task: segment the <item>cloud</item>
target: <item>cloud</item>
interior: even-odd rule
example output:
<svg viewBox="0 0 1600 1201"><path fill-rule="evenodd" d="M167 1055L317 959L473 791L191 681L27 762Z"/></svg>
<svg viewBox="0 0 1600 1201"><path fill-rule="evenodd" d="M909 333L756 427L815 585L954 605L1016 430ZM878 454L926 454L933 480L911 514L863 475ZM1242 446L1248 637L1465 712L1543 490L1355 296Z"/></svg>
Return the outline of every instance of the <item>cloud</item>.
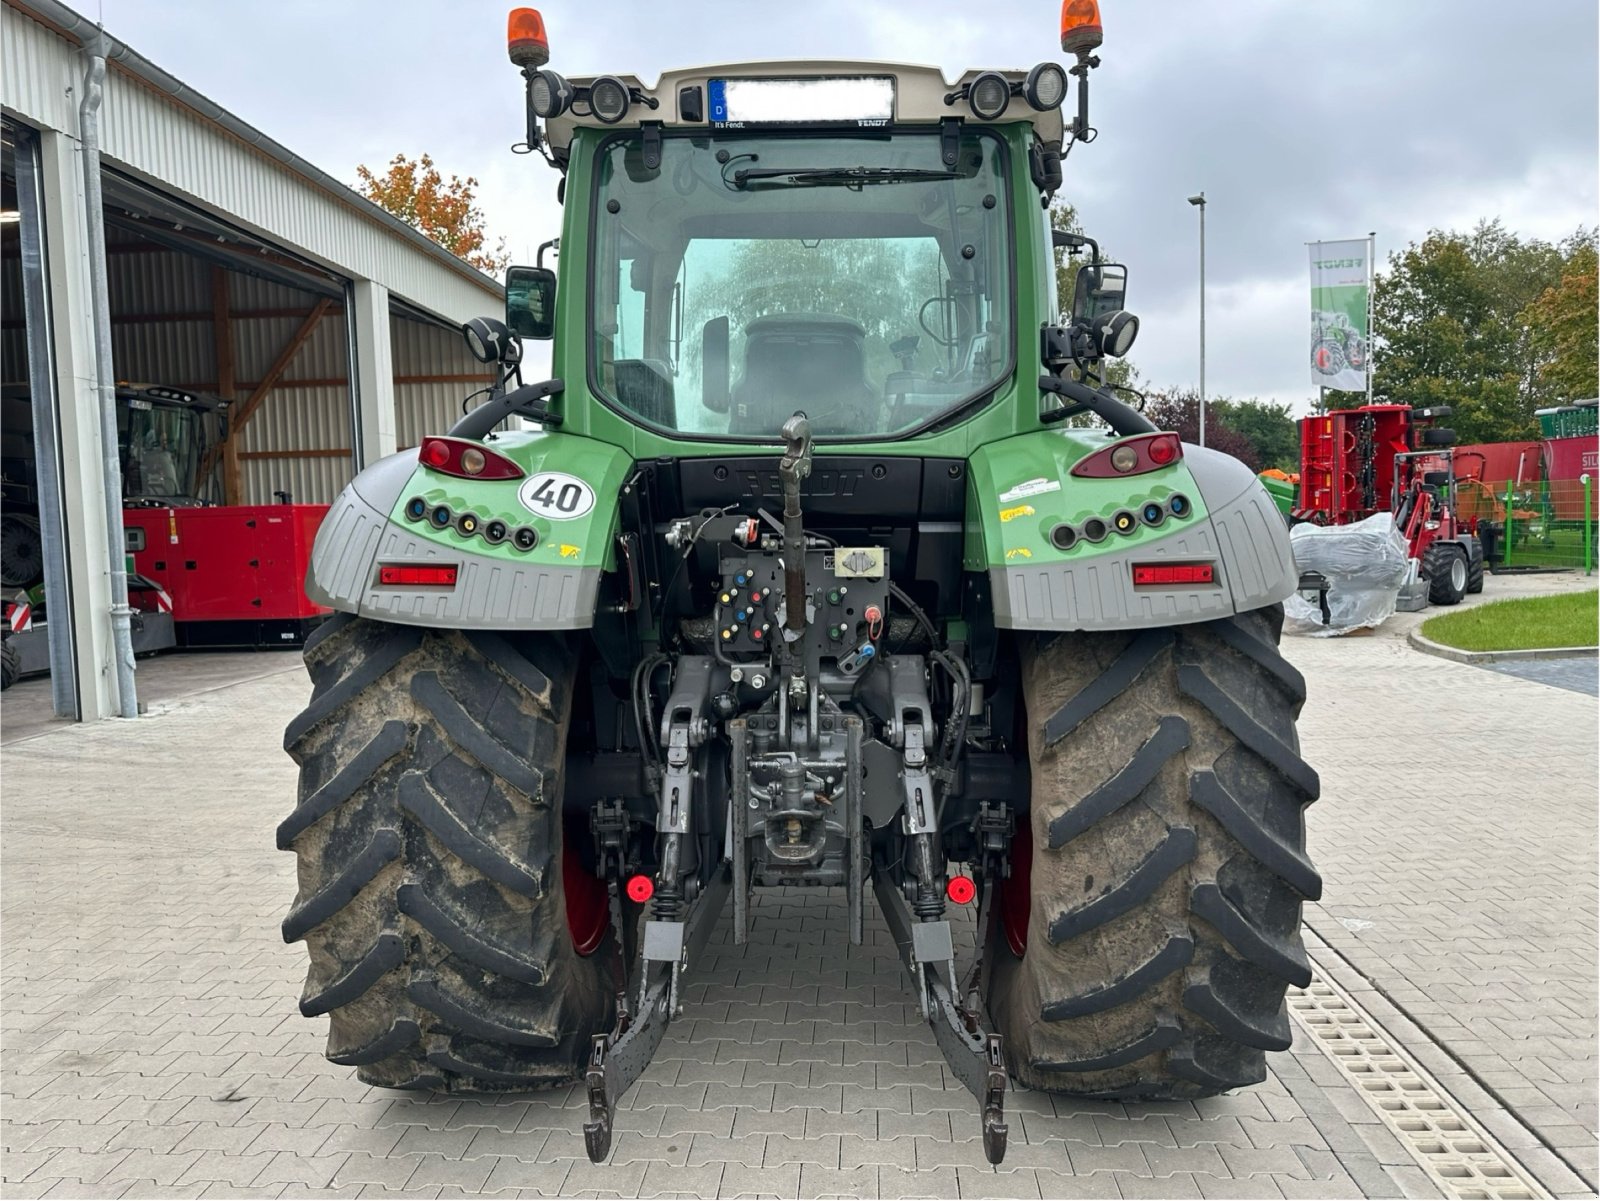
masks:
<svg viewBox="0 0 1600 1201"><path fill-rule="evenodd" d="M1154 385L1198 380L1197 215L1183 198L1201 188L1208 194L1208 386L1211 392L1302 400L1311 393L1302 361L1307 287L1304 242L1377 233L1380 256L1439 227L1465 227L1495 216L1519 234L1555 239L1592 220L1597 209L1596 6L1557 0L1528 0L1513 13L1491 0L1350 0L1334 8L1260 0L1205 4L1121 0L1104 6L1108 38L1092 83L1092 117L1101 137L1071 154L1065 187L1088 229L1131 266L1132 302L1145 321L1134 358ZM476 176L491 226L520 258L555 233L554 175L539 159L508 154L522 127L520 81L503 54L505 4L300 0L244 7L233 28L220 28L211 0L103 0L106 28L148 57L341 179L354 179L354 166L427 150L446 173ZM769 58L855 58L938 63L951 76L971 66L1020 66L1058 57L1054 0L813 1L804 5L757 5L731 0L594 0L544 7L556 68L573 75L618 70L651 79L668 67Z"/></svg>

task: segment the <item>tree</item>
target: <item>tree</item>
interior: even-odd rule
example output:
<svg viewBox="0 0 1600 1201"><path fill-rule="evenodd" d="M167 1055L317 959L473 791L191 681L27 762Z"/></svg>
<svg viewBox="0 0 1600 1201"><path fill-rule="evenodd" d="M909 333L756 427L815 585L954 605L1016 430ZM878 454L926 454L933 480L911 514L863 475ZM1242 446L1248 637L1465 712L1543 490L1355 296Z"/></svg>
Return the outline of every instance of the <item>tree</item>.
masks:
<svg viewBox="0 0 1600 1201"><path fill-rule="evenodd" d="M1187 388L1150 393L1144 407L1144 415L1160 429L1178 433L1183 442L1199 443L1199 397L1197 389ZM1243 434L1230 427L1217 410L1217 402L1207 400L1206 448L1231 455L1244 463L1253 472L1261 470L1262 463L1251 440Z"/></svg>
<svg viewBox="0 0 1600 1201"><path fill-rule="evenodd" d="M1073 254L1066 251L1056 252L1052 250L1055 260L1056 291L1059 305L1063 312L1071 312L1078 274L1087 263L1086 252ZM1135 387L1139 378L1138 368L1129 359L1106 359L1099 365L1107 382L1124 387ZM1083 230L1073 205L1060 200L1049 207L1050 229L1081 235ZM1109 262L1109 255L1102 246L1102 258ZM1081 374L1074 370L1074 378Z"/></svg>
<svg viewBox="0 0 1600 1201"><path fill-rule="evenodd" d="M1556 404L1600 396L1600 332L1597 328L1597 254L1594 234L1581 231L1562 271L1561 280L1547 289L1524 311L1523 321L1531 331L1533 346L1541 357L1538 372L1539 382Z"/></svg>
<svg viewBox="0 0 1600 1201"><path fill-rule="evenodd" d="M485 216L475 203L476 178L451 176L447 184L427 153L414 161L401 154L392 159L385 174L377 176L364 165L358 166L359 190L366 197L473 266L489 274L498 274L511 262L502 238L492 252L486 250Z"/></svg>
<svg viewBox="0 0 1600 1201"><path fill-rule="evenodd" d="M1593 235L1582 230L1561 246L1516 237L1497 221L1480 223L1471 233L1434 231L1422 242L1390 256L1388 267L1375 281L1374 308L1377 343L1374 353L1374 399L1385 402L1451 406L1451 423L1463 442L1515 440L1536 435L1534 409L1561 402L1547 363L1560 357L1550 340L1560 335L1537 333L1530 308L1554 288L1559 290L1570 263L1584 247L1593 248ZM1578 300L1582 293L1582 262L1574 268L1571 336L1582 337ZM1337 394L1328 399L1332 408L1352 399ZM1587 336L1592 366L1595 336Z"/></svg>
<svg viewBox="0 0 1600 1201"><path fill-rule="evenodd" d="M1254 399L1239 401L1222 399L1207 401L1208 444L1213 423L1218 423L1248 439L1252 445L1259 465L1291 472L1298 470L1299 452L1299 427L1288 405Z"/></svg>

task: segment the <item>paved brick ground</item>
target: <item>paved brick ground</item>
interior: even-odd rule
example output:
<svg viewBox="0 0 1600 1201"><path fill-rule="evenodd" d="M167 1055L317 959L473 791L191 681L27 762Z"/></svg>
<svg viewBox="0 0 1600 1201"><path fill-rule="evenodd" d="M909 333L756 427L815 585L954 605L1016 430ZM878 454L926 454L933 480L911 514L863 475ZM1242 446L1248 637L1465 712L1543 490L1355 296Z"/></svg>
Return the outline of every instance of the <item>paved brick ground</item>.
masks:
<svg viewBox="0 0 1600 1201"><path fill-rule="evenodd" d="M5 936L0 958L0 1192L5 1196L630 1196L1291 1197L1437 1195L1427 1178L1316 1048L1297 1043L1261 1088L1209 1102L1133 1108L1014 1094L1012 1149L1000 1173L983 1165L972 1098L953 1084L913 1013L881 924L861 950L844 949L839 901L826 895L762 897L753 946L714 948L654 1066L623 1104L612 1162L595 1168L582 1155L580 1091L480 1101L369 1090L320 1056L326 1022L297 1016L303 949L281 944L276 927L293 892L291 857L272 850L272 830L292 796L293 767L277 747L282 726L305 699L301 675L287 671L164 704L147 722L52 730L6 746L0 840ZM1307 750L1325 777L1325 800L1310 811L1313 849L1329 878L1328 898L1309 913L1311 927L1390 999L1449 1049L1538 1132L1521 1155L1555 1154L1594 1177L1594 704L1588 697L1415 655L1386 632L1379 637L1291 645L1314 688L1304 725ZM1440 766L1413 749L1436 726Z"/></svg>
<svg viewBox="0 0 1600 1201"><path fill-rule="evenodd" d="M1592 697L1600 696L1600 660L1592 654L1551 660L1536 660L1501 662L1488 665L1488 669L1503 674L1586 694Z"/></svg>
<svg viewBox="0 0 1600 1201"><path fill-rule="evenodd" d="M874 922L868 947L843 950L841 904L829 895L762 897L755 943L743 949L717 942L650 1074L624 1099L612 1162L595 1168L583 1157L580 1090L483 1102L371 1090L320 1057L326 1022L297 1016L303 948L281 944L276 927L293 893L291 857L272 850L272 831L292 793L292 766L277 748L281 727L305 696L299 673L270 675L174 704L148 722L54 730L5 748L3 1010L3 1191L5 1197L56 1196L800 1196L1123 1197L1437 1195L1350 1088L1328 1079L1314 1046L1275 1058L1275 1077L1249 1093L1200 1103L1128 1108L1018 1093L1010 1100L1014 1135L1003 1172L990 1171L981 1157L974 1101L948 1078L930 1036L917 1024L882 923ZM1359 1139L1343 1111L1368 1123Z"/></svg>
<svg viewBox="0 0 1600 1201"><path fill-rule="evenodd" d="M1312 855L1325 875L1325 896L1307 911L1307 923L1588 1184L1597 1183L1597 877L1597 707L1592 695L1417 653L1403 638L1425 615L1400 614L1370 637L1288 640L1287 654L1309 677L1311 695L1301 721L1303 751L1323 777L1323 800L1307 810ZM1492 579L1480 602L1593 583L1574 576L1524 580Z"/></svg>

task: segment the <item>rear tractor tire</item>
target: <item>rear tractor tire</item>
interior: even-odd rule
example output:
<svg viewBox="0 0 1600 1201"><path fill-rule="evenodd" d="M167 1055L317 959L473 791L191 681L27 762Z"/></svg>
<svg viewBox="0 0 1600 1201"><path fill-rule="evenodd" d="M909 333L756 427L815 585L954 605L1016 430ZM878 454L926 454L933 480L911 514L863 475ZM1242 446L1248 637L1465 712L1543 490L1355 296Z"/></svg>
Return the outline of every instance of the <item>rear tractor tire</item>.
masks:
<svg viewBox="0 0 1600 1201"><path fill-rule="evenodd" d="M1469 590L1471 579L1471 570L1467 554L1458 542L1435 542L1424 551L1420 567L1421 574L1427 578L1429 585L1428 599L1432 605L1449 606L1459 604ZM1480 565L1480 591L1481 587L1481 569Z"/></svg>
<svg viewBox="0 0 1600 1201"><path fill-rule="evenodd" d="M20 653L16 645L8 639L0 641L0 691L7 689L13 685L19 677L21 664Z"/></svg>
<svg viewBox="0 0 1600 1201"><path fill-rule="evenodd" d="M300 1010L331 1017L326 1056L375 1086L463 1091L521 1090L580 1079L593 1035L609 1029L613 1016L612 934L606 928L603 886L584 871L563 827L562 772L576 663L559 639L535 634L515 644L495 634L399 627L340 614L308 637L304 653L314 686L310 706L286 729L285 746L300 766L299 804L278 829L278 845L297 854L299 892L282 928L286 941L305 940L311 958Z"/></svg>
<svg viewBox="0 0 1600 1201"><path fill-rule="evenodd" d="M1300 935L1302 902L1321 897L1321 879L1306 856L1303 808L1319 794L1318 775L1299 757L1295 721L1304 698L1304 679L1278 652L1283 610L1277 605L1227 620L1131 633L1042 636L1022 648L1022 670L1032 765L1032 811L1013 842L1012 875L1002 889L1002 919L988 1001L1006 1046L1013 1076L1030 1087L1105 1100L1173 1100L1206 1096L1265 1079L1265 1053L1291 1046L1285 988L1309 984L1312 970Z"/></svg>
<svg viewBox="0 0 1600 1201"><path fill-rule="evenodd" d="M1484 588L1485 576L1485 559L1482 541L1473 538L1473 551L1469 558L1465 592L1469 595L1481 594Z"/></svg>

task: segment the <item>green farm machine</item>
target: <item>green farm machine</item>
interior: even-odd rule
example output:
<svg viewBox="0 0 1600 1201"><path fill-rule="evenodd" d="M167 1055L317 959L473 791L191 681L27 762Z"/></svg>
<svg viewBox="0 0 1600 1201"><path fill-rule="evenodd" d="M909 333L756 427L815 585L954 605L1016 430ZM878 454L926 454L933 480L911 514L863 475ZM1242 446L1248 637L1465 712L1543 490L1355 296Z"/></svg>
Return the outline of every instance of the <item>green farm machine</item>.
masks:
<svg viewBox="0 0 1600 1201"><path fill-rule="evenodd" d="M564 213L558 264L509 270L506 320L474 319L464 336L502 382L449 431L365 469L333 504L316 540L307 592L337 612L306 643L313 698L285 735L300 770L299 802L277 835L299 858L299 892L283 929L311 955L301 1011L331 1017L327 1055L377 1086L475 1091L586 1082L590 1157L608 1154L615 1102L652 1059L715 922L746 942L757 889L812 886L843 896L839 954L862 942L870 891L899 949L913 994L955 1076L975 1094L988 1159L1003 1157L1010 1085L1124 1100L1202 1097L1263 1080L1265 1053L1290 1046L1285 987L1310 982L1299 912L1321 883L1306 855L1303 809L1319 789L1296 744L1304 681L1278 652L1282 600L1297 587L1284 521L1243 464L1160 431L1103 382L1106 356L1126 354L1138 322L1124 307L1126 273L1081 235L1053 234L1044 216L1071 145L1092 140L1086 91L1102 35L1094 0L1066 0L1061 43L1071 67L970 71L951 84L934 68L849 62L765 63L567 80L550 70L544 24L533 9L512 12L509 50L527 85L526 144L559 171ZM1055 254L1088 250L1065 316L1055 296ZM553 379L523 382L523 346L549 340Z"/></svg>

